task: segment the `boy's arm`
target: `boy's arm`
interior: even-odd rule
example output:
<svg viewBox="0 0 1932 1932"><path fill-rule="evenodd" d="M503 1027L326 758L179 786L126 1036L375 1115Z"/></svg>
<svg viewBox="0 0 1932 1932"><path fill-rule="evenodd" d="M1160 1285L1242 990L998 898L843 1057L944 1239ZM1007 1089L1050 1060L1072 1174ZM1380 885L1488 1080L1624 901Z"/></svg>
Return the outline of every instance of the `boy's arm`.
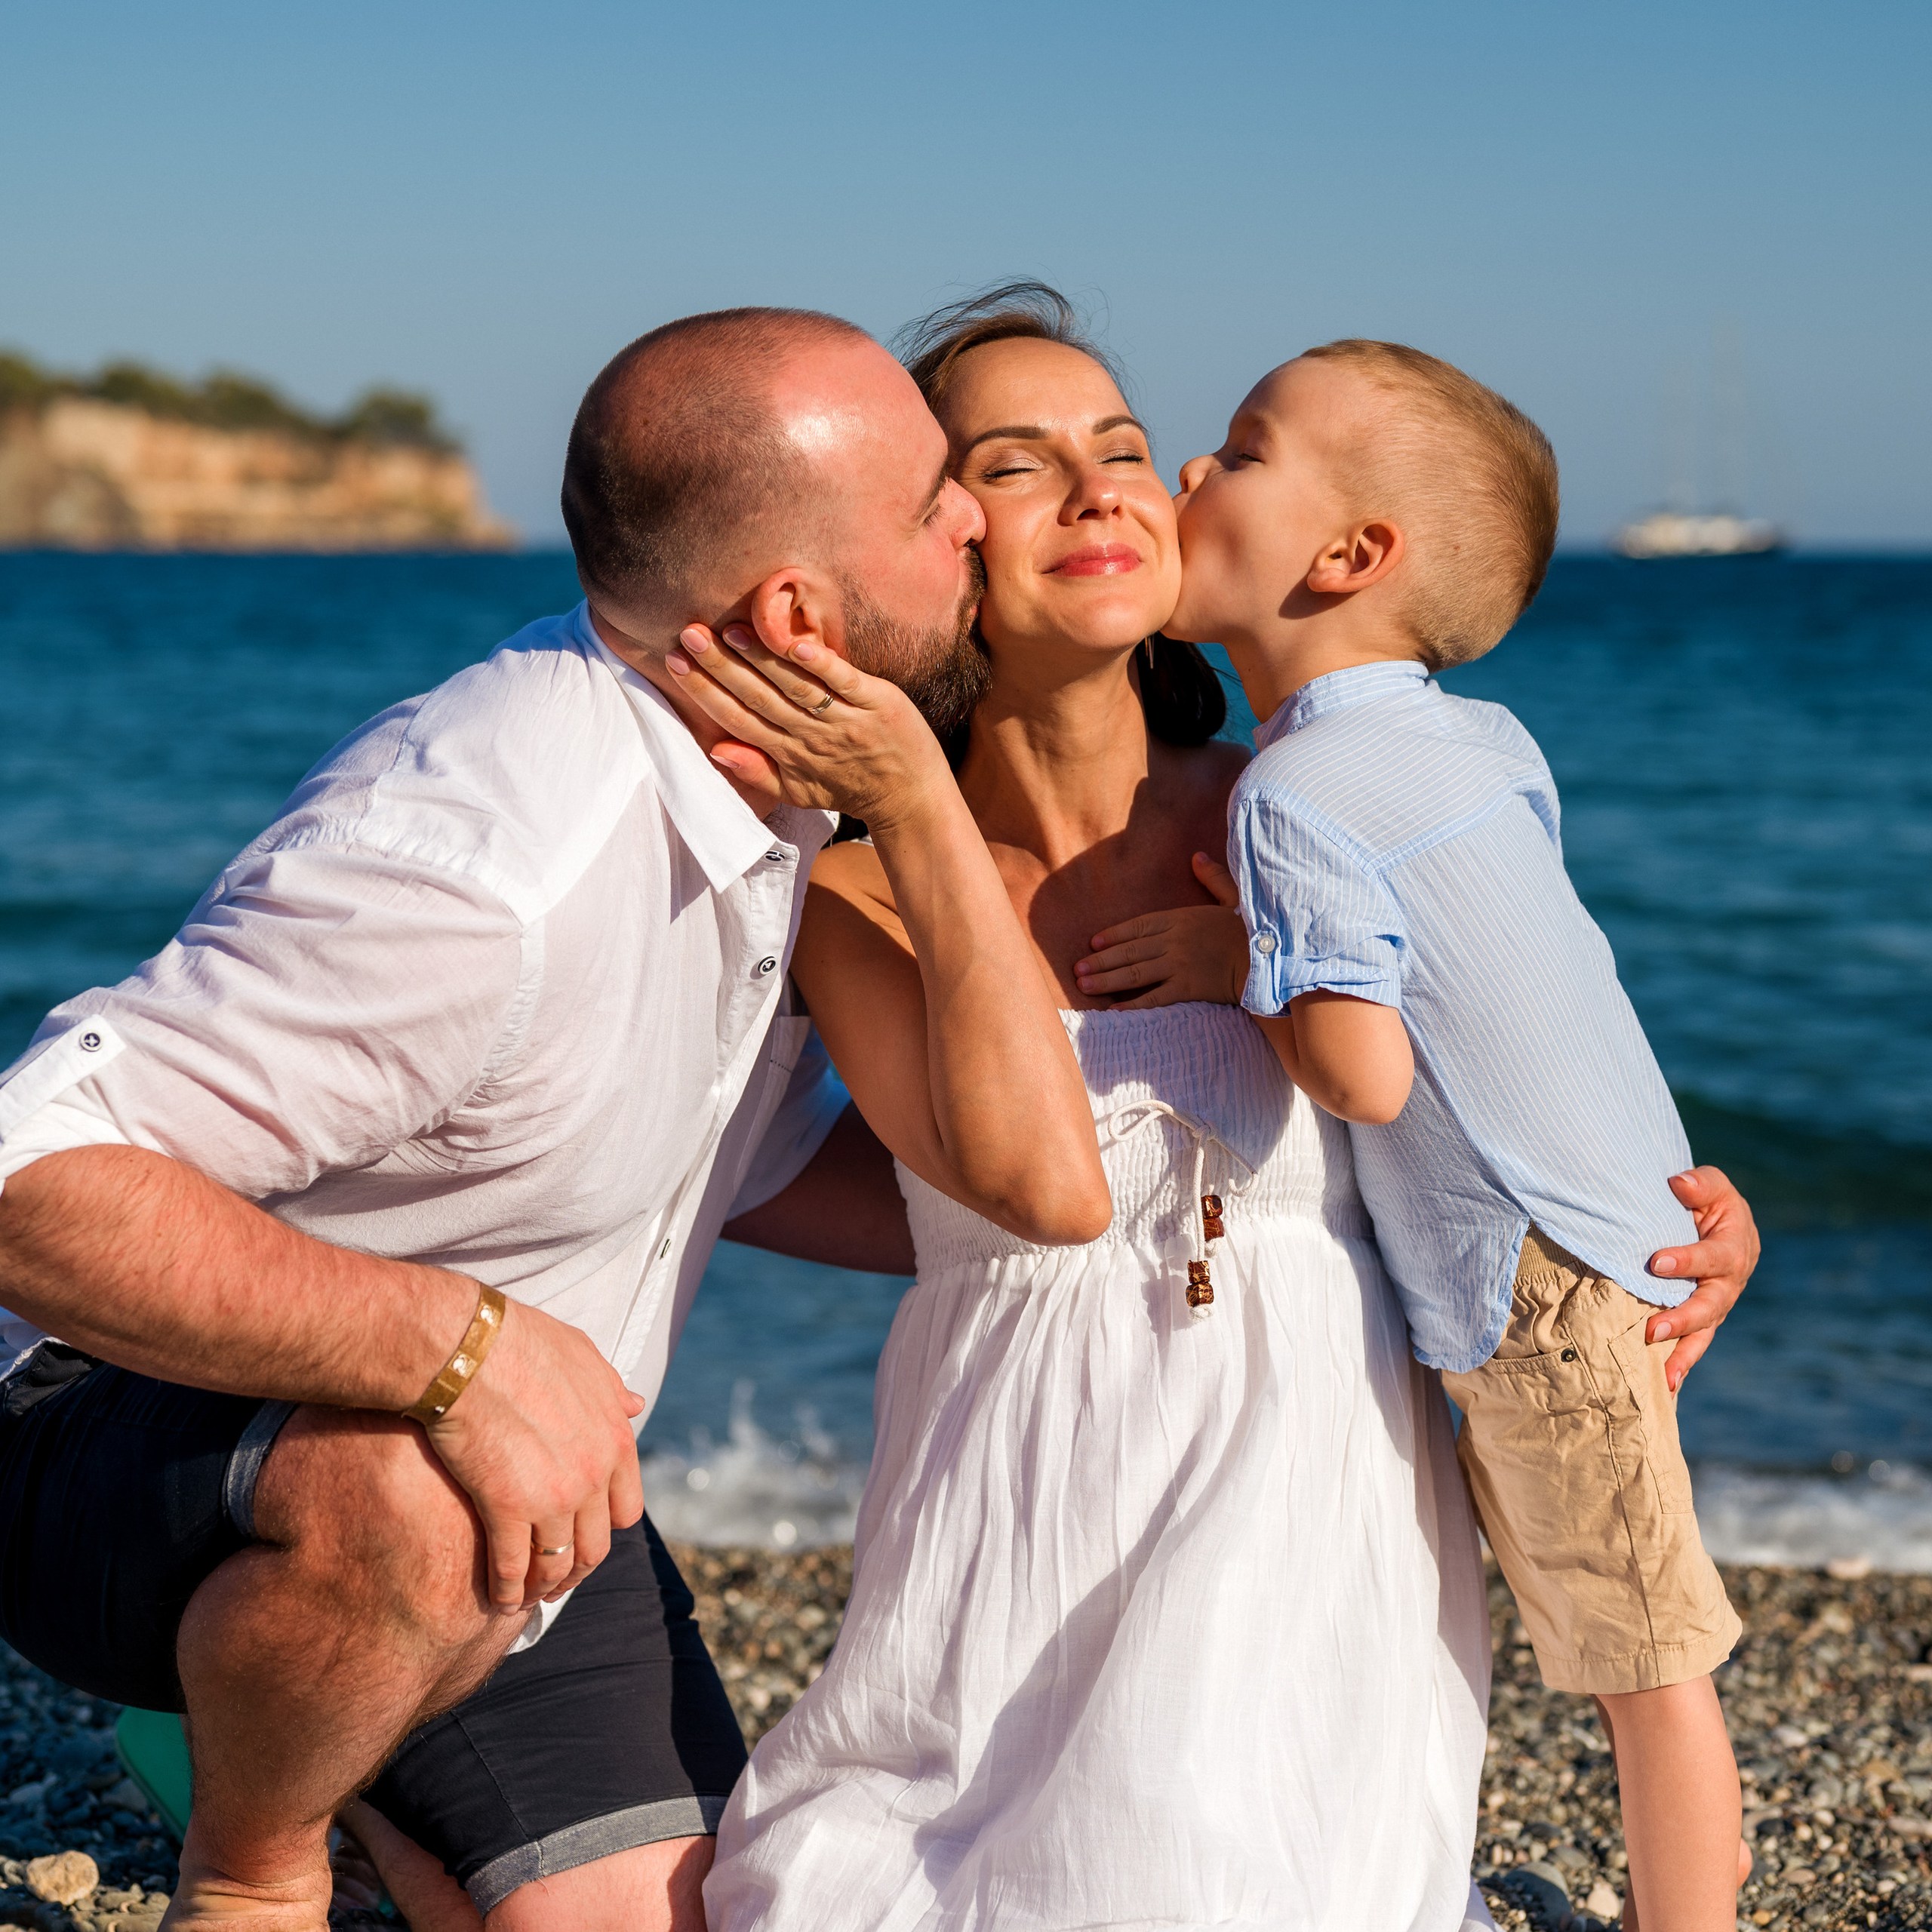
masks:
<svg viewBox="0 0 1932 1932"><path fill-rule="evenodd" d="M1402 913L1385 880L1364 854L1317 827L1297 799L1238 785L1230 828L1229 861L1251 934L1248 974L1241 1003L1267 1037L1289 1076L1327 1112L1358 1124L1386 1124L1401 1112L1413 1083L1414 1055L1401 1017L1401 961L1407 940Z"/></svg>
<svg viewBox="0 0 1932 1932"><path fill-rule="evenodd" d="M1392 1008L1344 994L1318 989L1295 997L1284 1014L1255 1019L1291 1078L1319 1106L1341 1119L1359 1124L1385 1124L1397 1118L1406 1103L1414 1077L1413 1051L1400 1014Z"/></svg>

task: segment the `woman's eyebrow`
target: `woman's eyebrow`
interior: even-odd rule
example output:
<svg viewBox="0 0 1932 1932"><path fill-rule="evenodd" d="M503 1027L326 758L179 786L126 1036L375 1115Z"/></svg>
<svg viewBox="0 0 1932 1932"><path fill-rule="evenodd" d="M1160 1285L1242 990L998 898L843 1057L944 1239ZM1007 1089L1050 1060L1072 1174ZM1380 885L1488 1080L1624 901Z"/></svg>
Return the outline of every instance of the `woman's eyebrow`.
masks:
<svg viewBox="0 0 1932 1932"><path fill-rule="evenodd" d="M1040 425L1008 425L988 428L970 438L961 451L961 454L986 441L1003 438L1043 441L1054 432L1048 428ZM1144 425L1131 414L1123 413L1100 420L1092 425L1090 433L1099 435L1118 427L1130 426L1140 429L1144 436L1148 433Z"/></svg>

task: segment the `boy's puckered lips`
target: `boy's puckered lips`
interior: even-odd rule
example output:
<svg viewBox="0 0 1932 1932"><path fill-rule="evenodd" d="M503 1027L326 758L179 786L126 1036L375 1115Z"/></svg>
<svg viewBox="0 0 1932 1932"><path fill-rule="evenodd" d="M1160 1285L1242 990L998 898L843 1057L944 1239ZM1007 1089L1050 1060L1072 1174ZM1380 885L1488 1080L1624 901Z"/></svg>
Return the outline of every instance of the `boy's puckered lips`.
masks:
<svg viewBox="0 0 1932 1932"><path fill-rule="evenodd" d="M1078 577L1124 574L1140 568L1143 560L1140 553L1131 546L1118 542L1085 546L1073 551L1051 565L1044 574Z"/></svg>

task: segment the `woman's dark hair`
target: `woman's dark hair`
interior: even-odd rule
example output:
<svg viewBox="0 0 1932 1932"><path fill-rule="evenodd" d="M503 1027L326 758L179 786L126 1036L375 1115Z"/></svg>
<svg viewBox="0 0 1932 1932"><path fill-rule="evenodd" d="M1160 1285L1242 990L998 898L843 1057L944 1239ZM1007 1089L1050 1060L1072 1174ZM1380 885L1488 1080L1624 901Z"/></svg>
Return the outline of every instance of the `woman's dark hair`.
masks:
<svg viewBox="0 0 1932 1932"><path fill-rule="evenodd" d="M1001 284L938 309L906 326L895 339L894 346L930 407L938 414L960 359L974 349L1006 340L1041 340L1072 349L1097 361L1125 392L1128 386L1123 369L1087 333L1073 305L1058 291L1038 281L1020 280ZM1155 633L1136 655L1136 681L1148 728L1154 737L1177 746L1197 746L1211 740L1226 721L1226 697L1213 666L1197 646ZM955 767L964 755L971 723L947 742Z"/></svg>

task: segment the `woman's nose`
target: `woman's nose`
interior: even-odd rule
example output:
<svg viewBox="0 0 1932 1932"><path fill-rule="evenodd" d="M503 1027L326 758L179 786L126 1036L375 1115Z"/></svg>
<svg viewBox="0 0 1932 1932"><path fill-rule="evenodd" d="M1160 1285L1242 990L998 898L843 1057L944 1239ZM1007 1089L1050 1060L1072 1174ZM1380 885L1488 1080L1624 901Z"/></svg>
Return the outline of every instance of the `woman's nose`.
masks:
<svg viewBox="0 0 1932 1932"><path fill-rule="evenodd" d="M1075 519L1091 515L1106 515L1121 507L1121 494L1116 478L1107 470L1097 464L1083 466L1068 504Z"/></svg>

